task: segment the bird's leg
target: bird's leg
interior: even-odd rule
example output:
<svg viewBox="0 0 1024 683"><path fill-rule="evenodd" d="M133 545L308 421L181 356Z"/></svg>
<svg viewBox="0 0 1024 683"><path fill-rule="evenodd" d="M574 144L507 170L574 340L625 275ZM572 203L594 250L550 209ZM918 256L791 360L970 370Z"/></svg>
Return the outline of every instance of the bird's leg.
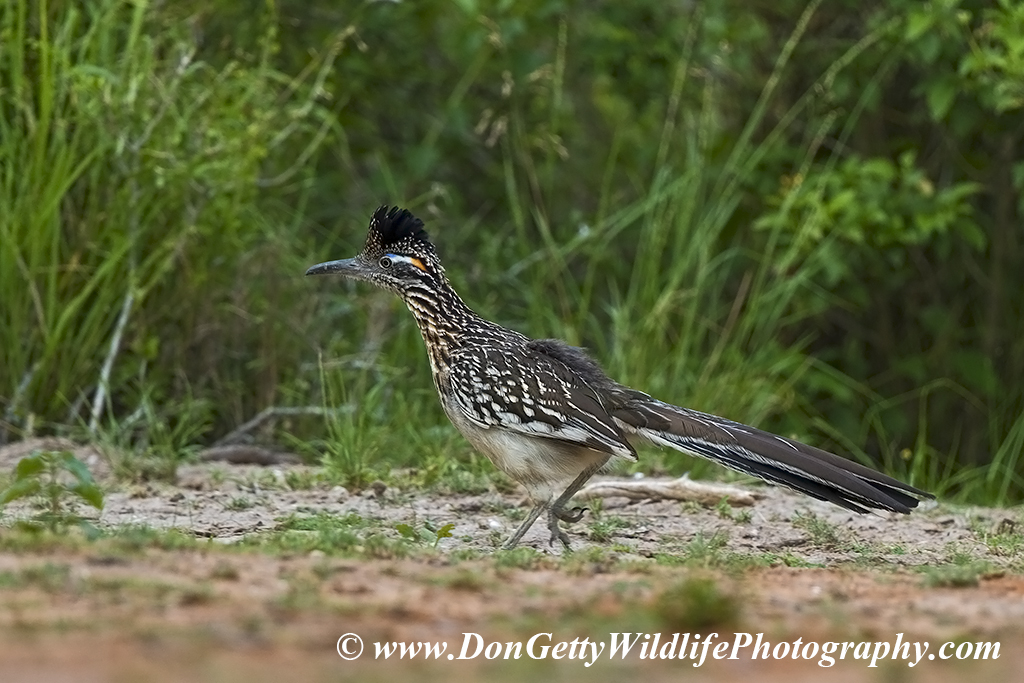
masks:
<svg viewBox="0 0 1024 683"><path fill-rule="evenodd" d="M548 527L551 533L549 545L553 544L555 540L560 541L566 550L571 549L568 535L559 526L558 521L576 522L581 519L586 509L581 506L570 511L565 510L565 506L571 499L586 483L594 474L604 466L610 456L603 460L588 467L575 478L556 500L552 502L548 510Z"/></svg>
<svg viewBox="0 0 1024 683"><path fill-rule="evenodd" d="M550 500L545 500L536 504L522 523L508 540L503 544L502 549L506 550L510 550L516 546L523 536L531 527L540 515L549 505Z"/></svg>

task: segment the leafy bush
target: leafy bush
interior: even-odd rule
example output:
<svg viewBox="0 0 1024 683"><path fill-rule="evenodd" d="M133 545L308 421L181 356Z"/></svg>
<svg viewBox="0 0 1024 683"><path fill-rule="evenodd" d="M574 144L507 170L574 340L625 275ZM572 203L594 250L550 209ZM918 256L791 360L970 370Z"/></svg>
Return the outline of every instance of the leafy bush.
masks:
<svg viewBox="0 0 1024 683"><path fill-rule="evenodd" d="M724 414L855 455L945 494L996 501L1021 498L1024 487L1019 464L1024 423L1024 354L1020 222L1024 207L1024 165L1020 162L1023 12L1014 2L882 0L873 4L786 0L762 10L745 3L583 2L569 1L345 3L286 0L254 6L230 0L89 4L0 0L0 203L0 344L0 431L15 435L81 421L172 469L191 445L228 430L269 404L328 404L332 422L283 421L293 444L313 442L337 478L358 483L396 466L426 461L428 470L465 451L434 401L416 329L395 302L365 288L308 284L300 276L305 265L357 251L369 211L382 202L403 203L425 217L457 286L480 313L535 336L560 336L591 349L613 374L669 400ZM674 471L692 464L675 457L644 464Z"/></svg>

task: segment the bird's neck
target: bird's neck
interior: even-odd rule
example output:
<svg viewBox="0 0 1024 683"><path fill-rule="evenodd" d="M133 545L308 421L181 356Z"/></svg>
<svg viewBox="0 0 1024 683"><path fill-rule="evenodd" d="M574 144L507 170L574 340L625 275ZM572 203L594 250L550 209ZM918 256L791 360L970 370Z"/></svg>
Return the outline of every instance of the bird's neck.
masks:
<svg viewBox="0 0 1024 683"><path fill-rule="evenodd" d="M412 287L402 293L402 297L415 319L426 346L435 377L441 369L447 366L450 353L453 347L459 344L468 329L473 329L474 325L483 321L461 298L445 279L429 288Z"/></svg>

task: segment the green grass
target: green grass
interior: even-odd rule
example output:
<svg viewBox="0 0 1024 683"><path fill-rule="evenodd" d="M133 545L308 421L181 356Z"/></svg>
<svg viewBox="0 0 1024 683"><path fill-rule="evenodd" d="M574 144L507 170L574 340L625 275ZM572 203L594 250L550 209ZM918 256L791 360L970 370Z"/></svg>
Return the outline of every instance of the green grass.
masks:
<svg viewBox="0 0 1024 683"><path fill-rule="evenodd" d="M665 629L670 632L685 632L704 631L711 628L732 626L738 621L740 613L740 600L730 591L724 591L715 580L709 577L688 577L662 592L655 602L657 613Z"/></svg>
<svg viewBox="0 0 1024 683"><path fill-rule="evenodd" d="M542 554L532 548L524 546L520 546L510 550L496 550L492 555L496 567L500 569L533 569L550 564L550 561Z"/></svg>
<svg viewBox="0 0 1024 683"><path fill-rule="evenodd" d="M493 582L478 568L458 567L453 570L438 577L431 579L431 584L446 588L473 593L482 591L493 586Z"/></svg>
<svg viewBox="0 0 1024 683"><path fill-rule="evenodd" d="M609 541L615 537L617 531L628 528L633 524L619 516L609 515L603 515L590 524L589 531L589 536L591 541L602 543Z"/></svg>
<svg viewBox="0 0 1024 683"><path fill-rule="evenodd" d="M561 186L553 158L535 148L524 113L513 109L500 147L508 222L490 230L518 238L500 247L479 234L472 220L439 225L447 242L474 246L445 260L455 285L479 313L535 336L556 336L588 347L612 375L660 398L755 424L786 426L813 443L850 452L855 458L871 463L864 441L830 430L800 390L806 384L863 393L866 389L807 355L808 337L797 333L801 323L831 300L815 281L834 256L829 240L813 240L828 228L822 214L796 213L793 224L772 223L754 236L735 227L758 164L788 146L786 126L810 106L813 88L794 102L773 129L765 113L775 100L777 81L771 79L736 139L725 150L708 147L724 133L717 116L723 95L708 85L703 98L685 116L666 108L661 152L647 168L636 196L625 202L604 186L595 220L556 223L553 217L566 213L556 202ZM424 463L454 490L479 492L459 479L452 461L474 469L478 464L448 427L431 394L432 383L421 361L410 370L408 360L425 356L410 316L395 302L386 303L366 286L345 284L346 309L359 323L370 314L394 321L395 330L371 370L360 369L361 358L354 347L334 339L336 363L320 360L324 405L338 411L328 420L322 449L325 466L342 481L358 486L390 467ZM984 480L994 478L1004 489L1012 480L1012 462L997 475L955 468L955 454L939 454L920 445L906 460L883 453L887 467L919 486L957 495L991 497L993 490ZM638 466L618 466L623 470L706 476L721 472L707 462L676 453L644 449ZM800 173L807 173L820 155L835 165L839 157L822 151L822 138L833 133L843 139L857 114L848 121L826 124L791 154ZM784 73L813 13L813 2L776 60L775 73ZM535 104L556 114L560 93L554 89ZM617 178L621 171L613 144L606 161L606 173ZM873 412L865 417L864 431L885 429ZM689 56L680 55L679 73L687 74ZM824 82L842 66L837 62L820 77ZM659 94L671 102L682 90Z"/></svg>
<svg viewBox="0 0 1024 683"><path fill-rule="evenodd" d="M446 525L435 529L429 524L420 527L404 524L390 526L379 520L363 517L356 513L335 516L325 512L306 515L292 515L280 520L274 531L250 534L237 545L239 549L255 551L282 556L301 555L318 552L326 556L353 557L368 559L393 559L428 554L437 554L437 543L443 538L450 536L450 527Z"/></svg>
<svg viewBox="0 0 1024 683"><path fill-rule="evenodd" d="M791 553L730 551L727 534L720 532L710 536L699 534L683 545L664 540L663 551L650 558L638 557L633 547L607 544L589 547L555 557L525 545L511 550L481 550L456 543L444 551L434 541L446 537L445 528L429 522L397 525L354 513L342 514L294 514L279 520L275 529L248 534L241 541L225 545L175 529L160 529L129 525L105 530L93 541L80 534L3 529L0 533L0 550L15 556L55 557L25 570L0 572L0 588L33 585L60 591L67 563L56 558L63 553L85 554L89 563L104 566L129 564L152 550L220 555L206 578L217 581L231 581L239 579L239 558L252 553L281 558L319 558L310 570L322 581L338 571L333 559L385 560L406 559L432 566L444 565L453 568L438 584L470 591L480 590L490 569L495 572L553 570L573 576L618 573L645 575L683 572L686 577L700 576L700 572L715 572L735 580L767 567L823 568ZM910 567L927 587L971 587L987 576L1024 570L1015 539L1000 538L993 541L988 559L951 544L942 560ZM815 546L851 554L844 566L883 572L906 571L902 565L894 565L890 556L908 555L906 547L860 543L834 538L826 526L813 542Z"/></svg>
<svg viewBox="0 0 1024 683"><path fill-rule="evenodd" d="M983 576L991 572L993 568L990 563L978 560L961 558L954 558L947 564L926 567L922 568L922 584L927 587L963 588L976 587Z"/></svg>
<svg viewBox="0 0 1024 683"><path fill-rule="evenodd" d="M45 562L41 564L28 566L16 573L8 573L7 585L12 587L29 586L36 586L49 593L65 592L70 582L70 566L62 563Z"/></svg>
<svg viewBox="0 0 1024 683"><path fill-rule="evenodd" d="M792 523L794 527L804 530L810 538L812 544L825 550L841 550L848 549L851 543L846 532L841 530L839 526L824 519L811 512L799 512L794 515Z"/></svg>
<svg viewBox="0 0 1024 683"><path fill-rule="evenodd" d="M732 573L741 573L753 568L768 566L773 558L762 555L737 553L726 549L728 535L723 532L717 532L709 537L700 532L691 540L680 547L669 547L666 551L655 555L655 561L659 564L669 566L680 566L695 569L719 569Z"/></svg>
<svg viewBox="0 0 1024 683"><path fill-rule="evenodd" d="M290 490L297 491L314 489L323 483L325 478L320 472L316 472L309 470L298 470L290 469L284 474L285 483Z"/></svg>
<svg viewBox="0 0 1024 683"><path fill-rule="evenodd" d="M1024 535L1018 525L998 525L995 529L981 533L981 539L988 547L990 552L1012 558L1021 558L1024 553Z"/></svg>
<svg viewBox="0 0 1024 683"><path fill-rule="evenodd" d="M230 511L244 511L252 508L257 504L251 498L244 496L234 496L224 504L224 509Z"/></svg>
<svg viewBox="0 0 1024 683"><path fill-rule="evenodd" d="M739 524L747 524L751 522L753 515L752 510L748 508L740 510L734 509L729 503L727 498L723 498L715 507L716 511L721 518L730 520Z"/></svg>
<svg viewBox="0 0 1024 683"><path fill-rule="evenodd" d="M431 54L450 66L430 89L408 118L383 120L375 97L412 96L366 81L366 73L409 74L408 51L366 51L363 37L390 23L421 36L407 6L364 5L316 41L282 42L294 25L269 2L220 40L195 41L235 11L226 5L185 20L174 6L102 0L86 8L44 0L3 0L0 47L0 288L0 438L66 431L104 444L123 480L169 479L204 446L269 405L322 407L325 417L292 417L261 433L324 465L323 478L291 476L289 489L337 483L358 491L377 480L470 495L515 488L456 434L436 402L421 340L401 304L365 287L302 280L304 266L358 249L369 207L399 200L427 218L456 285L479 313L536 337L557 336L589 348L614 377L666 400L767 427L846 453L950 499L1005 503L1021 498L1024 419L1014 378L999 401L953 378L992 375L992 359L1019 357L1006 350L979 359L930 328L919 332L921 346L947 355L886 359L901 381L878 386L867 363L857 366L859 342L828 339L833 324L867 305L829 289L864 250L845 243L834 185L851 164L850 147L896 57L877 57L902 31L899 18L881 17L823 63L801 59L810 28L828 6L814 1L777 25L790 27L751 62L770 66L751 94L723 45L745 46L742 36L714 37L718 10L671 16L671 36L659 36L655 61L624 65L599 29L610 17L587 14L590 24L567 17L537 25L533 6L481 9L435 19L450 28ZM714 465L675 453L644 449L640 463L618 470L719 476ZM950 219L930 225L935 235L898 234L897 267L946 248ZM962 453L958 428L936 423L934 404L970 407L974 450L993 454L987 468ZM923 207L899 219L920 228L952 188L916 183L910 199ZM888 192L871 207L902 198L917 166L878 190ZM864 82L840 105L837 85L852 70ZM598 56L605 71L579 73ZM950 215L970 222L959 203ZM597 537L615 532L596 524Z"/></svg>
<svg viewBox="0 0 1024 683"><path fill-rule="evenodd" d="M166 383L186 361L182 353L192 329L221 318L214 310L249 258L267 245L250 226L260 218L251 209L258 181L280 143L305 135L318 111L306 83L282 77L269 66L273 35L266 33L263 52L243 63L211 64L198 59L185 25L156 27L151 6L104 0L86 8L47 1L5 0L0 5L5 38L0 45L0 80L6 84L0 108L0 288L6 302L0 311L0 340L6 348L0 368L0 388L7 429L26 434L49 424L83 425L94 439L98 433L161 460L176 460L210 428L214 412L225 408L191 395L188 383L172 393ZM210 380L233 382L210 366ZM183 336L168 338L168 328Z"/></svg>

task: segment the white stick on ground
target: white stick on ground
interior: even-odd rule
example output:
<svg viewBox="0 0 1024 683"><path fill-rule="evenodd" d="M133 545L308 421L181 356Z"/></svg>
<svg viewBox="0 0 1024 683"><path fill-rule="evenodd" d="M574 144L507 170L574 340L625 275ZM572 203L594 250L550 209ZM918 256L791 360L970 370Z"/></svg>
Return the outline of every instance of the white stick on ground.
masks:
<svg viewBox="0 0 1024 683"><path fill-rule="evenodd" d="M692 481L686 474L673 480L655 479L635 479L612 481L601 481L590 483L574 497L583 500L593 498L624 497L633 500L661 500L665 499L697 502L699 504L711 506L718 504L724 497L731 506L752 506L757 499L764 498L763 494L724 484Z"/></svg>

